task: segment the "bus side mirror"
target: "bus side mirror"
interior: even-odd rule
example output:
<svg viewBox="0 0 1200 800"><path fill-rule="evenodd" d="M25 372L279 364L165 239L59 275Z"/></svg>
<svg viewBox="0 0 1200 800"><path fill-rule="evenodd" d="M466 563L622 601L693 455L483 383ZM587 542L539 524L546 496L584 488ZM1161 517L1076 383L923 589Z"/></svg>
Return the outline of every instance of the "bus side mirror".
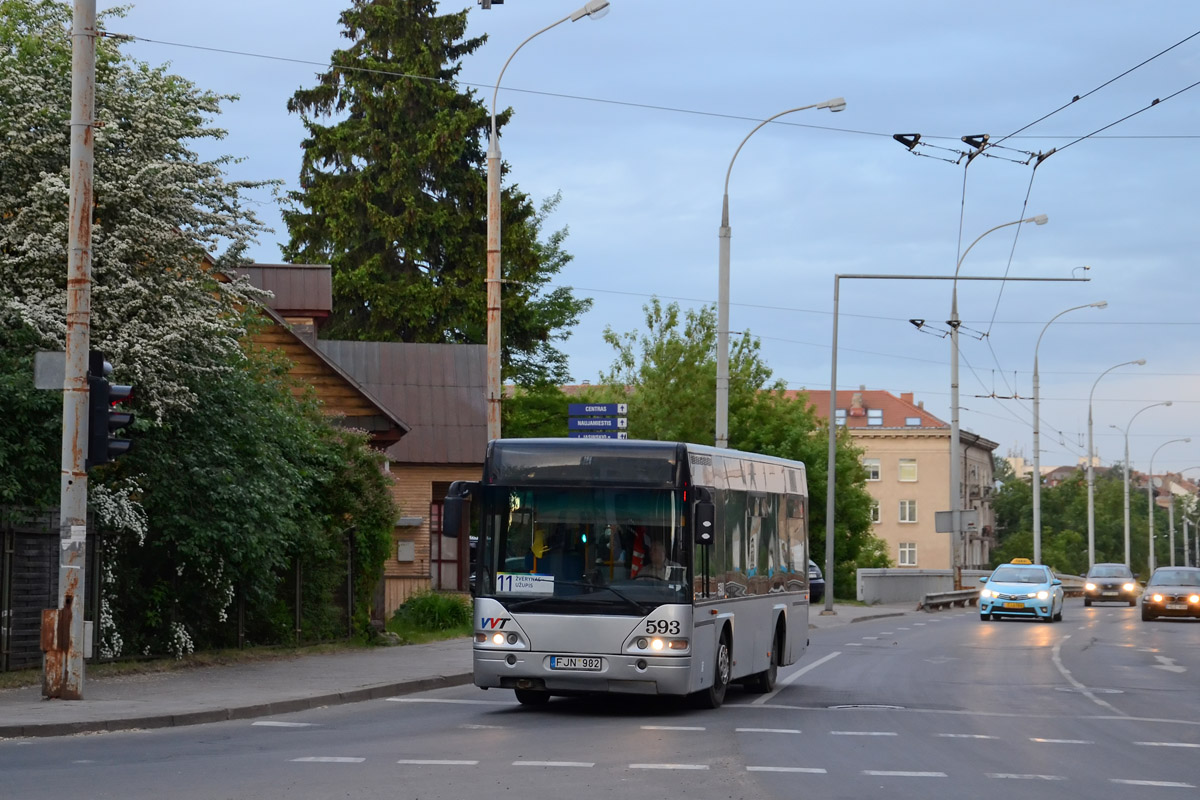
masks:
<svg viewBox="0 0 1200 800"><path fill-rule="evenodd" d="M694 534L696 545L709 546L713 544L714 538L715 514L715 506L711 501L703 500L696 503L694 517L695 521Z"/></svg>
<svg viewBox="0 0 1200 800"><path fill-rule="evenodd" d="M464 481L453 481L443 503L442 535L451 538L457 538L463 526L465 511L471 495L477 487L476 483Z"/></svg>

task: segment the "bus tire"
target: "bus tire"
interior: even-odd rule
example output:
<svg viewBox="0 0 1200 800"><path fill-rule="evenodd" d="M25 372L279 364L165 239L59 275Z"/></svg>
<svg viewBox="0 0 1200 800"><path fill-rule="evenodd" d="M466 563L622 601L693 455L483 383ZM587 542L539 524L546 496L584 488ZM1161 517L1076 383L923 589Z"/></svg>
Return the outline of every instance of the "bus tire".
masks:
<svg viewBox="0 0 1200 800"><path fill-rule="evenodd" d="M730 679L732 664L731 650L728 633L723 631L719 640L714 659L714 677L713 684L708 688L696 693L695 699L699 708L714 709L718 708L723 704Z"/></svg>
<svg viewBox="0 0 1200 800"><path fill-rule="evenodd" d="M517 700L521 705L532 706L541 706L547 704L550 699L549 693L542 691L523 689L513 689Z"/></svg>
<svg viewBox="0 0 1200 800"><path fill-rule="evenodd" d="M782 645L782 635L777 631L773 640L772 650L768 669L750 676L746 681L745 685L748 690L755 693L764 694L771 692L775 688Z"/></svg>

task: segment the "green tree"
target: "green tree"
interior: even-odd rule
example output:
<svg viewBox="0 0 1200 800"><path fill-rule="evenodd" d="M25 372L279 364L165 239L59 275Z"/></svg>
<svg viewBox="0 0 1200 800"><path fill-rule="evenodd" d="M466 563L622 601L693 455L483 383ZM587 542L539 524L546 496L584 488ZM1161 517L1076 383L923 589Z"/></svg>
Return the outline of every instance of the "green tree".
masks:
<svg viewBox="0 0 1200 800"><path fill-rule="evenodd" d="M628 403L630 438L706 442L714 439L716 325L713 307L682 312L675 303L665 306L655 297L644 308L646 331L619 334L608 328L604 338L616 351L614 362L588 400ZM745 333L731 346L729 407L730 447L804 461L807 469L812 557L821 563L825 553L825 496L827 484L828 427L818 418L806 395L789 396L782 381L772 381L771 371L761 357L758 341ZM856 569L889 566L885 544L871 533L870 510L873 502L865 487L866 476L848 432L842 431L837 437L835 511L835 593L842 598L854 597Z"/></svg>
<svg viewBox="0 0 1200 800"><path fill-rule="evenodd" d="M473 91L461 91L456 81L463 59L483 44L485 37L464 39L467 11L438 15L435 0L355 0L339 19L352 46L332 54L333 68L319 77L316 87L296 91L287 108L301 115L307 130L298 191L292 193L284 217L290 236L285 258L332 265L334 310L324 335L336 338L422 342L479 343L486 341L486 143L490 114ZM502 372L523 385L567 380L567 357L555 346L591 304L564 287L548 290L548 283L571 259L562 247L565 230L540 238L542 225L559 200L554 196L538 207L512 185L502 191L503 331ZM509 109L497 114L498 129L510 119Z"/></svg>
<svg viewBox="0 0 1200 800"><path fill-rule="evenodd" d="M262 294L228 272L263 226L244 207L244 191L260 184L228 182L223 171L231 158L200 159L191 143L225 135L208 121L230 97L207 92L165 70L132 60L110 39L98 40L92 235L91 345L115 364L113 379L135 385L134 407L139 419L132 453L89 474L89 504L107 531L100 625L108 653L182 651L230 640L229 612L236 592L265 640L278 640L287 628L278 618L294 597L285 584L297 558L304 565L305 629L317 637L344 630L331 591L345 575L344 538L353 535L359 574L354 586L363 609L380 574L395 516L387 481L363 437L331 426L311 403L295 399L285 363L244 348ZM63 349L65 330L72 7L52 0L0 0L0 186L0 413L24 426L0 435L0 501L51 506L58 496L62 394L32 390L32 356L37 349Z"/></svg>
<svg viewBox="0 0 1200 800"><path fill-rule="evenodd" d="M567 428L568 407L571 402L582 402L577 398L569 398L558 385L546 381L527 387L518 386L511 397L506 398L502 406L502 428L507 438L562 437Z"/></svg>

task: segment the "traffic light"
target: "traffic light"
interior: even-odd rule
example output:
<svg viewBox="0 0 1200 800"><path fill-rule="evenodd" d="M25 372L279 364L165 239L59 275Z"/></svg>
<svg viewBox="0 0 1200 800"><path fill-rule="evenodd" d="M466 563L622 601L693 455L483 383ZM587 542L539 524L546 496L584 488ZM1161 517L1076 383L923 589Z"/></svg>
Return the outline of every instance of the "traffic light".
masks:
<svg viewBox="0 0 1200 800"><path fill-rule="evenodd" d="M129 451L132 445L130 439L114 438L113 434L118 433L130 426L134 420L134 414L114 408L132 397L132 386L110 384L107 377L113 369L100 351L90 351L89 358L88 385L89 389L89 427L86 469L107 463Z"/></svg>

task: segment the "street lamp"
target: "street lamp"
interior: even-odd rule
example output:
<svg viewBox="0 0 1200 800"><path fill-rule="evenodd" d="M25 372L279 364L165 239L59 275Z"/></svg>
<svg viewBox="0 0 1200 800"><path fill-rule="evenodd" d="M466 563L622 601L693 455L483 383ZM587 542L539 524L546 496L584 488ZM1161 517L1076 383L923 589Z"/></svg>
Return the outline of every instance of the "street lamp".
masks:
<svg viewBox="0 0 1200 800"><path fill-rule="evenodd" d="M1173 401L1165 401L1149 405L1139 410L1132 416L1124 429L1116 425L1109 426L1122 432L1124 436L1123 481L1124 479L1123 500L1124 522L1124 562L1127 567L1131 567L1130 538L1130 493L1129 489L1130 481L1129 436L1129 431L1134 420L1143 412L1151 408L1162 406L1171 406Z"/></svg>
<svg viewBox="0 0 1200 800"><path fill-rule="evenodd" d="M730 161L725 178L721 222L719 230L719 277L716 394L715 444L718 448L728 448L728 428L729 348L728 343L730 238L728 185L734 162L748 139L757 131L768 123L784 115L808 109L828 109L832 112L843 111L847 104L841 97L818 103L790 109L778 113L762 121L751 130L737 147Z"/></svg>
<svg viewBox="0 0 1200 800"><path fill-rule="evenodd" d="M1189 541L1188 530L1189 520L1187 516L1187 509L1185 509L1183 520L1183 549L1184 561L1182 566L1192 566L1193 562ZM1191 466L1183 469L1179 471L1180 475L1185 472L1195 469L1200 469L1200 466ZM1200 543L1200 530L1197 533L1197 542ZM1194 502L1189 504L1194 512ZM1200 561L1195 562L1200 564Z"/></svg>
<svg viewBox="0 0 1200 800"><path fill-rule="evenodd" d="M1101 379L1110 372L1122 366L1133 365L1146 365L1146 359L1138 359L1113 366L1103 372L1096 380L1089 395L1088 414L1088 459L1087 463L1088 511L1088 547L1089 569L1095 564L1095 519L1094 496L1094 471L1093 424L1092 403L1095 389Z"/></svg>
<svg viewBox="0 0 1200 800"><path fill-rule="evenodd" d="M1041 487L1039 443L1040 433L1039 408L1039 382L1038 351L1042 337L1050 325L1061 316L1072 311L1087 308L1104 309L1107 305L1106 300L1094 303L1072 307L1057 314L1048 321L1039 335L1035 348L1033 375L1033 470L1032 478L1033 494L1033 529L1034 563L1041 564L1041 538L1040 491Z"/></svg>
<svg viewBox="0 0 1200 800"><path fill-rule="evenodd" d="M949 473L950 487L949 494L953 533L952 546L954 567L958 570L965 560L962 548L961 501L962 497L960 463L961 454L959 392L959 353L958 332L960 325L957 296L958 275L966 256L979 241L992 232L1009 226L1032 222L1039 226L1048 223L1048 215L1040 214L1032 217L1004 223L987 230L973 241L962 254L957 262L952 287L952 299L951 318L948 322L951 342L951 414L950 469ZM960 584L961 574L956 571L955 579L957 589Z"/></svg>
<svg viewBox="0 0 1200 800"><path fill-rule="evenodd" d="M610 0L590 0L584 6L529 36L511 54L501 70L494 89L490 120L489 146L487 160L487 374L488 423L487 428L489 440L500 438L502 390L501 377L501 195L500 189L501 169L496 120L496 105L499 87L504 73L512 59L521 48L535 37L564 22L578 20L584 17L599 17L610 6Z"/></svg>
<svg viewBox="0 0 1200 800"><path fill-rule="evenodd" d="M1149 549L1148 572L1151 576L1155 569L1154 500L1154 482L1153 461L1159 450L1169 444L1181 442L1190 443L1191 437L1169 440L1159 445L1151 456L1150 463L1150 470L1148 476L1147 489L1149 504Z"/></svg>

